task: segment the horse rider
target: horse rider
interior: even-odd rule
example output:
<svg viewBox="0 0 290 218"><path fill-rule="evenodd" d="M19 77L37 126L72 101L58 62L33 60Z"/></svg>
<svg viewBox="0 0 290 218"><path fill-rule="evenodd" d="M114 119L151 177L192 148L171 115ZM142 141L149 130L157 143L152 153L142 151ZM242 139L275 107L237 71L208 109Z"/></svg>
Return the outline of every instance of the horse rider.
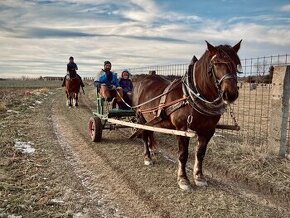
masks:
<svg viewBox="0 0 290 218"><path fill-rule="evenodd" d="M69 59L69 63L67 65L67 74L64 78L63 80L62 87L66 86L65 85L66 78L69 73L75 73L77 78L79 79L81 87L84 87L85 86L83 82L81 77L78 75L76 71L78 70L77 64L74 62L74 58L71 56Z"/></svg>
<svg viewBox="0 0 290 218"><path fill-rule="evenodd" d="M119 106L119 108L123 108L123 103L121 99L122 97L123 99L123 89L120 87L118 78L117 73L111 71L111 69L112 65L110 61L105 61L104 64L104 69L101 70L97 75L96 80L95 78L94 85L96 86L98 91L102 97L104 97L107 101L111 101L114 97L116 100ZM119 94L116 93L118 92Z"/></svg>

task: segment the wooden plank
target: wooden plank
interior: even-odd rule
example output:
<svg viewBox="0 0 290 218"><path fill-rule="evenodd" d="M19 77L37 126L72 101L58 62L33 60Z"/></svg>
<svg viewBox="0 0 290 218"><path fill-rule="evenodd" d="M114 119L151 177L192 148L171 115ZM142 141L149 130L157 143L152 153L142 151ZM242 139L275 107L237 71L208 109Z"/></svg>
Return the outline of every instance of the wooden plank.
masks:
<svg viewBox="0 0 290 218"><path fill-rule="evenodd" d="M135 128L147 130L164 133L166 134L170 134L182 136L190 137L194 137L197 135L193 132L185 131L169 129L157 127L143 125L141 124L132 123L115 119L109 118L106 119L106 120L111 123L118 124L125 126L127 126Z"/></svg>
<svg viewBox="0 0 290 218"><path fill-rule="evenodd" d="M221 124L217 124L216 127L218 129L235 130L238 131L240 130L240 126L228 125Z"/></svg>

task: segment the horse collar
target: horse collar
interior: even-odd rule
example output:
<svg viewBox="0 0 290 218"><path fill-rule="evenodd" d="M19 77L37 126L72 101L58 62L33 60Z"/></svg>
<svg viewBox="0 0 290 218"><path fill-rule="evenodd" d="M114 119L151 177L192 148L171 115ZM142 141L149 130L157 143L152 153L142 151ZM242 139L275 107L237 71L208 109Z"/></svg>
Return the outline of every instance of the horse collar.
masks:
<svg viewBox="0 0 290 218"><path fill-rule="evenodd" d="M182 79L182 86L183 92L185 96L188 96L188 101L191 106L197 111L202 114L208 116L214 116L223 114L225 110L225 105L223 101L221 91L219 87L218 82L216 82L216 77L215 80L215 86L218 90L218 96L215 100L211 101L209 101L204 97L200 94L197 88L197 83L195 77L195 69L196 63L195 63L192 70L192 74L190 76L190 72L187 72L183 78Z"/></svg>

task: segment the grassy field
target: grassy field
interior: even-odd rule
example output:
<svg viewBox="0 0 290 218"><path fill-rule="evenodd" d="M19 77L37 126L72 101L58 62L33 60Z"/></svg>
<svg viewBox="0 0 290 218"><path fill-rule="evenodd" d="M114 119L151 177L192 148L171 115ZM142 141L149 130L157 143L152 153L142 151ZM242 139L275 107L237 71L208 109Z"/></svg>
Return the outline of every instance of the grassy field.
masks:
<svg viewBox="0 0 290 218"><path fill-rule="evenodd" d="M12 79L7 79L3 80L0 80L0 89L2 86L2 88L6 87L7 88L52 88L61 87L62 81L54 81L36 80L30 80Z"/></svg>

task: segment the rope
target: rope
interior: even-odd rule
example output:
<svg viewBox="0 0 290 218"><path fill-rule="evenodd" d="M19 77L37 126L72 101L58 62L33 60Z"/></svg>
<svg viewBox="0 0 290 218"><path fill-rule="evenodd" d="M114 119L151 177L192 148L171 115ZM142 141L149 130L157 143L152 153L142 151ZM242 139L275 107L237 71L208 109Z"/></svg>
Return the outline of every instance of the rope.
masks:
<svg viewBox="0 0 290 218"><path fill-rule="evenodd" d="M177 103L188 99L188 97L184 97L177 99L167 104L165 104L159 105L153 108L145 109L141 110L143 109L139 109L139 111L142 113L150 113L160 109L168 107Z"/></svg>
<svg viewBox="0 0 290 218"><path fill-rule="evenodd" d="M231 105L229 105L230 113L230 115L233 120L235 126L239 126L236 119L233 108L232 109Z"/></svg>
<svg viewBox="0 0 290 218"><path fill-rule="evenodd" d="M165 95L169 93L174 89L175 89L177 85L181 82L181 80L179 81L175 84L174 85L171 89L166 92L159 95L147 101L135 106L131 106L125 102L125 101L121 96L119 92L117 90L117 93L121 99L123 103L125 103L127 107L131 108L129 109L133 109L133 110L138 108L151 102L159 98L160 98Z"/></svg>

